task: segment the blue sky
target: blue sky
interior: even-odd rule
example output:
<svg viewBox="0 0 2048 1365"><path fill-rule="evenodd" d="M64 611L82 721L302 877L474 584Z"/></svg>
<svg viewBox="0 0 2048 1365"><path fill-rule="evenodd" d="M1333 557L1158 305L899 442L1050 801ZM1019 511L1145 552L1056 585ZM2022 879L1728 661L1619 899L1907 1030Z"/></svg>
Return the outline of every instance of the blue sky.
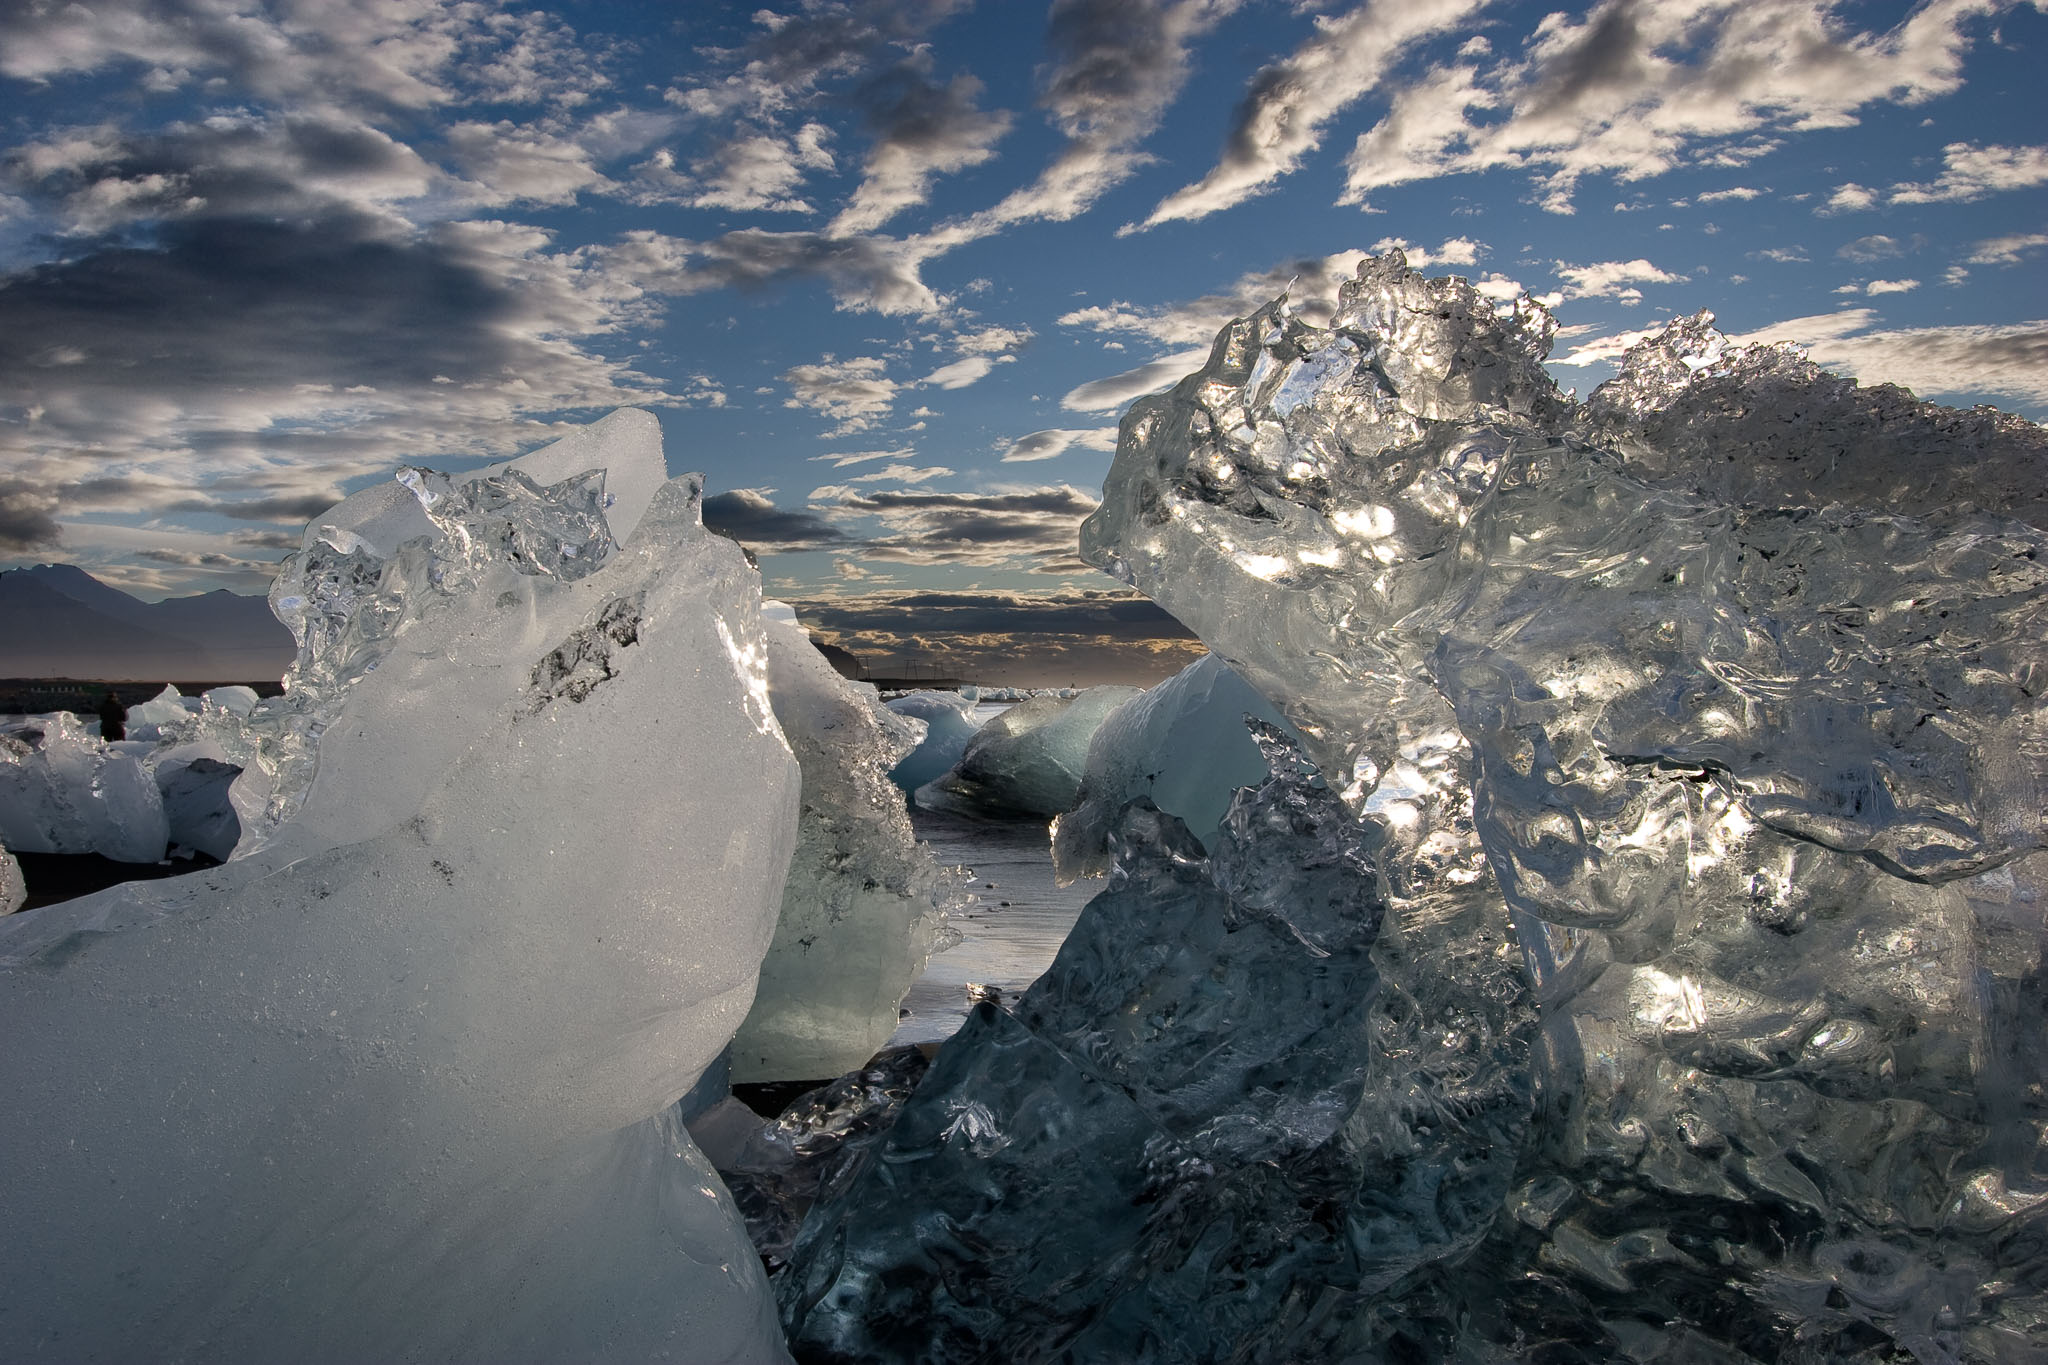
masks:
<svg viewBox="0 0 2048 1365"><path fill-rule="evenodd" d="M142 596L260 587L306 517L405 462L469 468L627 403L660 413L672 471L704 470L714 517L760 551L767 585L815 626L873 657L948 654L991 680L1050 681L1164 671L1187 656L1178 629L1073 558L1074 530L1100 491L1120 406L1190 368L1218 326L1298 278L1297 297L1327 295L1360 254L1402 242L1414 263L1550 302L1563 325L1553 373L1589 392L1633 334L1706 307L1735 335L1802 341L1829 368L1940 400L2048 416L2048 12L2034 4L1656 0L1559 11L1465 0L821 1L748 6L393 0L25 0L0 13L0 565L68 560Z"/></svg>

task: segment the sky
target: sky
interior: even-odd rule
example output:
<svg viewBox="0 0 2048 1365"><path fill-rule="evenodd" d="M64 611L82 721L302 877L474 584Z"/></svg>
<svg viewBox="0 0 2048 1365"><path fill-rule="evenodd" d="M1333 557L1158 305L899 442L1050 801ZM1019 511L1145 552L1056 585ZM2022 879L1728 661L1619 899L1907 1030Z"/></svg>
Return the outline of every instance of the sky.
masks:
<svg viewBox="0 0 2048 1365"><path fill-rule="evenodd" d="M142 597L262 589L308 517L408 463L459 471L523 451L622 405L659 414L671 471L707 474L706 518L758 551L767 591L874 666L933 661L988 682L1059 683L1164 677L1198 649L1174 621L1075 558L1076 527L1096 503L1123 405L1197 367L1217 328L1293 284L1297 299L1327 298L1360 257L1398 244L1426 272L1463 274L1500 301L1526 289L1561 320L1552 373L1586 394L1638 335L1706 307L1735 336L1800 342L1837 373L2048 419L2048 9L1986 0L1909 4L1771 0L1607 0L1579 10L1460 0L778 0L764 4L374 0L0 0L0 566L68 561Z"/></svg>

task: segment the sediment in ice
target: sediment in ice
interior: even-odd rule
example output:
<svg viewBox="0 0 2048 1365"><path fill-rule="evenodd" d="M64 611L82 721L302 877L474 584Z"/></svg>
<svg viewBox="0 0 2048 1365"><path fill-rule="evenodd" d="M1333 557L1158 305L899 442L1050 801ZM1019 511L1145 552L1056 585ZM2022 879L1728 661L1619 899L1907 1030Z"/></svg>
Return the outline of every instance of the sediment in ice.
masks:
<svg viewBox="0 0 2048 1365"><path fill-rule="evenodd" d="M664 483L626 529L603 516L604 481L659 482L663 464L651 416L608 418L584 452L599 474L539 485L516 470L468 485L421 473L406 488L344 504L316 525L281 580L303 647L282 705L251 713L265 756L262 838L225 865L183 878L125 887L0 920L0 1028L12 1042L0 1062L0 1134L17 1154L17 1177L0 1185L0 1272L10 1285L0 1355L122 1359L654 1358L747 1362L782 1358L770 1300L739 1218L679 1123L674 1102L726 1044L749 1006L795 837L797 770L769 708L757 580L736 546L701 529L697 480Z"/></svg>
<svg viewBox="0 0 2048 1365"><path fill-rule="evenodd" d="M1108 840L1126 803L1140 796L1183 821L1207 847L1214 844L1218 825L1237 787L1255 784L1266 774L1265 761L1243 721L1249 716L1285 726L1279 712L1214 655L1207 655L1173 677L1118 707L1093 734L1073 808L1056 819L1052 854L1061 883L1108 871Z"/></svg>
<svg viewBox="0 0 2048 1365"><path fill-rule="evenodd" d="M18 860L0 843L0 915L12 914L25 903L27 895L25 882Z"/></svg>
<svg viewBox="0 0 2048 1365"><path fill-rule="evenodd" d="M885 709L870 686L850 683L835 671L792 620L765 622L770 703L803 771L798 835L771 946L763 962L755 1002L733 1043L730 1066L736 1083L835 1077L863 1064L882 1047L898 1025L900 1002L933 953L958 939L945 925L946 910L961 898L953 872L939 868L913 834L901 792L887 774L922 739L919 722Z"/></svg>
<svg viewBox="0 0 2048 1365"><path fill-rule="evenodd" d="M897 764L889 774L891 781L909 793L943 776L957 764L982 722L974 714L974 699L957 692L918 691L887 701L890 712L925 723L926 733L916 748Z"/></svg>
<svg viewBox="0 0 2048 1365"><path fill-rule="evenodd" d="M950 772L915 791L915 801L923 808L981 817L1052 817L1072 807L1094 732L1115 708L1140 694L1140 689L1108 685L1086 689L1072 696L1037 695L1006 710L981 725Z"/></svg>
<svg viewBox="0 0 2048 1365"><path fill-rule="evenodd" d="M1164 1313L1151 1359L1258 1356L1274 1341L1314 1340L1300 1358L1415 1358L2010 1360L2048 1351L2048 1163L2042 976L2048 543L2039 522L2048 433L2015 418L1946 412L1892 389L1855 390L1780 348L1733 348L1697 318L1645 343L1583 408L1555 389L1541 367L1555 324L1527 298L1497 310L1461 280L1423 280L1395 254L1364 263L1326 329L1275 305L1225 328L1204 370L1127 413L1101 508L1082 529L1083 556L1154 597L1283 710L1345 807L1369 823L1385 888L1382 997L1397 974L1416 1038L1516 1037L1525 1000L1541 1024L1510 1093L1535 1097L1506 1182L1463 1187L1487 1223L1477 1242L1385 1282L1334 1286L1319 1268L1289 1267L1291 1205L1255 1196L1216 1235L1217 1254L1251 1256L1238 1292L1265 1307L1236 1336L1178 1337ZM942 1053L923 1127L899 1121L900 1145L933 1159L871 1172L945 1171L976 1141L987 1160L918 1194L877 1233L821 1250L783 1300L821 1359L865 1316L895 1322L891 1282L860 1267L911 1263L952 1292L971 1278L929 1231L1055 1191L1090 1208L1149 1208L1153 1167L1107 1142L1060 1183L1018 1169L1071 1123L1144 1132L1120 1096L1060 1089L1064 1066L985 1010L974 1047ZM1382 1096L1354 1108L1334 1154L1419 1112L1471 1116L1434 1098L1464 1073L1455 1056L1393 1056ZM1158 1275L1186 1259L1110 1261L997 1286L1042 1320L1117 1329L1114 1309L1090 1318L1096 1278ZM1444 949L1511 937L1522 960L1511 984L1468 955L1415 948L1443 930L1446 905L1465 919ZM1345 1214L1353 1249L1404 1239L1413 1220ZM1004 1113L1014 1074L1048 1067L1041 1099ZM1455 1178L1471 1166L1433 1156L1394 1165L1417 1178ZM1053 1198L1038 1230L1077 1221ZM819 1228L854 1226L820 1204ZM1096 1029L1134 1026L1104 1007Z"/></svg>

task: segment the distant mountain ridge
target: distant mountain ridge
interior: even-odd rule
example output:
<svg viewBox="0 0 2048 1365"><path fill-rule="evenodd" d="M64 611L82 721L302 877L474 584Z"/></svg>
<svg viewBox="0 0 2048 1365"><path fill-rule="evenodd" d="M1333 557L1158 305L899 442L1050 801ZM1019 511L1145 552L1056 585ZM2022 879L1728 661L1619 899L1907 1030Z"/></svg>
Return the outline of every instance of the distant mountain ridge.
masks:
<svg viewBox="0 0 2048 1365"><path fill-rule="evenodd" d="M0 571L0 677L97 679L111 681L252 681L281 677L296 651L290 633L270 612L266 598L221 591L147 604L67 563Z"/></svg>

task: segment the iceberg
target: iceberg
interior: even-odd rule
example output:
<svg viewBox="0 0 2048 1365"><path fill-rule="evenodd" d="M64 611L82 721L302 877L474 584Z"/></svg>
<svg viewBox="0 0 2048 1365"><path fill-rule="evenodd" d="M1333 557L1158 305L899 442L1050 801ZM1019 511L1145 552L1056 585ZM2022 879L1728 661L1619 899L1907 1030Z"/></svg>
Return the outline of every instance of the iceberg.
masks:
<svg viewBox="0 0 2048 1365"><path fill-rule="evenodd" d="M655 1359L750 1362L785 1358L767 1287L738 1215L682 1126L675 1102L725 1046L750 1005L795 837L798 771L770 709L757 579L734 544L701 529L697 479L666 481L654 418L622 412L571 439L574 470L551 470L549 452L467 483L424 473L349 500L313 526L274 592L302 643L285 695L251 709L258 829L227 863L183 878L122 887L0 920L0 1027L11 1042L0 1064L0 1130L17 1154L15 1177L0 1187L0 1272L10 1285L0 1356L118 1359Z"/></svg>
<svg viewBox="0 0 2048 1365"><path fill-rule="evenodd" d="M1224 329L1203 370L1127 412L1101 507L1082 528L1082 556L1155 598L1282 711L1329 787L1317 821L1269 818L1255 890L1296 877L1293 899L1244 901L1219 867L1250 864L1227 835L1213 858L1139 807L1103 900L1140 895L1127 937L1158 913L1184 916L1174 938L1096 948L1011 1016L987 1009L947 1049L850 1192L813 1208L779 1291L798 1348L824 1360L939 1339L935 1355L1059 1358L2015 1360L2048 1351L2048 1102L2040 1047L2048 550L2041 523L2048 431L2000 413L1959 413L1822 374L1791 348L1734 346L1698 316L1646 341L1585 405L1558 391L1542 368L1556 324L1527 297L1497 309L1461 279L1424 280L1396 253L1362 263L1327 327L1307 326L1282 300ZM1311 886L1303 843L1359 849L1380 899L1368 1014L1302 1040L1311 1056L1362 1033L1365 1081L1353 1096L1291 1054L1258 1070L1257 991L1219 989L1209 941L1276 905L1299 932L1288 1009L1311 1011L1327 973L1351 970L1373 897ZM1174 1037L1191 1067L1123 1061L1136 1033ZM1188 953L1135 988L1132 955ZM907 1316L915 1293L938 1304L927 1327ZM1314 916L1344 901L1348 938Z"/></svg>
<svg viewBox="0 0 2048 1365"><path fill-rule="evenodd" d="M154 763L152 775L160 794L171 846L201 852L218 861L226 861L233 853L240 836L240 822L232 803L231 788L242 769L202 753L192 757L167 758Z"/></svg>
<svg viewBox="0 0 2048 1365"><path fill-rule="evenodd" d="M1117 708L1092 735L1073 809L1055 819L1052 844L1057 875L1062 884L1108 871L1108 839L1128 802L1143 795L1159 810L1179 817L1205 846L1213 847L1218 826L1236 789L1261 782L1267 771L1260 751L1242 721L1248 716L1286 727L1278 711L1215 655L1207 655L1171 678Z"/></svg>
<svg viewBox="0 0 2048 1365"><path fill-rule="evenodd" d="M1009 708L980 726L957 762L947 774L915 790L914 797L920 807L971 816L1006 818L1026 817L1049 818L1068 810L1074 802L1094 732L1119 705L1142 694L1140 689L1106 684L1066 696L1041 694Z"/></svg>
<svg viewBox="0 0 2048 1365"><path fill-rule="evenodd" d="M908 793L942 777L957 764L982 722L973 712L979 692L970 695L952 692L916 691L887 701L887 708L895 714L923 722L927 731L915 750L904 756L889 773L891 781Z"/></svg>
<svg viewBox="0 0 2048 1365"><path fill-rule="evenodd" d="M902 795L887 774L921 739L919 722L884 708L870 686L847 682L811 643L792 617L766 621L768 699L802 770L802 797L797 843L754 1003L731 1047L731 1077L739 1083L835 1077L861 1065L885 1044L898 1025L900 1002L932 954L958 939L945 925L947 909L962 899L954 872L939 868L912 832Z"/></svg>
<svg viewBox="0 0 2048 1365"><path fill-rule="evenodd" d="M170 835L162 797L138 750L146 755L150 745L106 744L68 712L57 712L39 721L40 735L31 741L24 735L0 735L0 843L21 852L53 854L98 854L118 863L155 863L164 856Z"/></svg>

